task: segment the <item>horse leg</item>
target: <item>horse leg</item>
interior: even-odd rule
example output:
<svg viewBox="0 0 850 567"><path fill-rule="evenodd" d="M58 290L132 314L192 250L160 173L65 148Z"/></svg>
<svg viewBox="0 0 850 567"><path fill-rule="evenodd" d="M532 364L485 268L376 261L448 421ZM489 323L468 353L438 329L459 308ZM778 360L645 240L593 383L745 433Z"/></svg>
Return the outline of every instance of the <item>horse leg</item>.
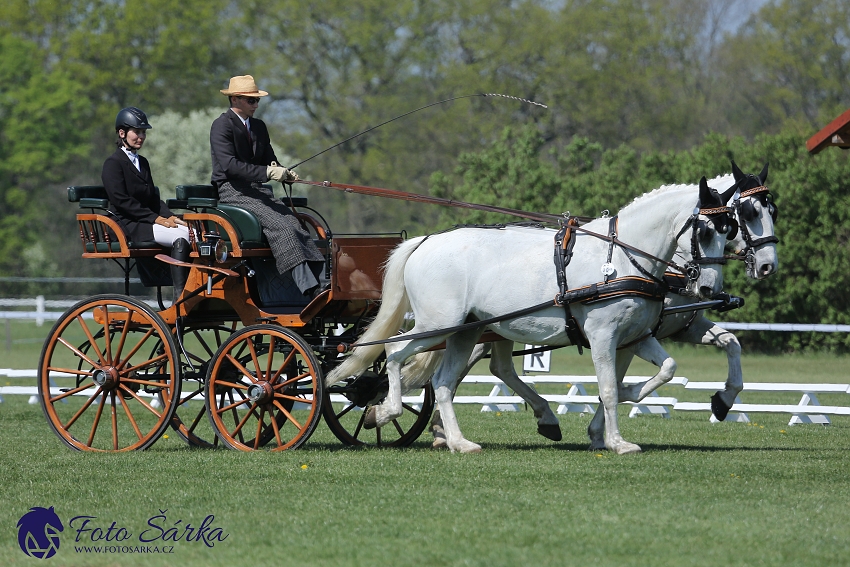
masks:
<svg viewBox="0 0 850 567"><path fill-rule="evenodd" d="M538 426L537 430L539 434L553 441L561 441L562 435L558 420L547 401L538 394L534 389L519 378L514 368L512 357L513 341L499 341L493 343L490 371L501 380L518 395L522 397L532 408L535 416L538 420Z"/></svg>
<svg viewBox="0 0 850 567"><path fill-rule="evenodd" d="M432 448L437 449L444 448L448 446L442 421L439 409L436 409L433 414L430 426L430 430L433 437ZM476 363L483 359L490 350L490 343L480 343L475 345L465 368L452 393L452 399L456 394L457 388L462 380L471 370Z"/></svg>
<svg viewBox="0 0 850 567"><path fill-rule="evenodd" d="M620 370L617 366L617 353L615 343L611 340L595 341L593 337L588 337L591 345L591 351L599 386L599 392L604 415L605 447L609 450L618 454L626 454L640 452L641 448L637 445L624 440L619 432L617 411L619 382L617 374ZM623 375L626 370L622 370Z"/></svg>
<svg viewBox="0 0 850 567"><path fill-rule="evenodd" d="M401 348L390 354L387 358L386 368L388 380L388 391L385 400L369 409L364 421L367 428L382 427L403 415L401 379L401 369L405 361L412 356L428 349L440 343L448 337L444 335L425 339L416 339L409 341ZM419 333L415 326L409 334Z"/></svg>
<svg viewBox="0 0 850 567"><path fill-rule="evenodd" d="M647 381L629 386L622 386L620 390L621 401L639 402L659 387L672 379L677 368L677 363L665 351L656 338L651 337L642 341L635 346L634 354L658 367L660 371Z"/></svg>
<svg viewBox="0 0 850 567"><path fill-rule="evenodd" d="M604 434L604 429L605 421L603 404L600 403L588 427L588 434L591 443L590 447L590 451L606 450ZM633 358L633 348L623 350L618 353L615 365L618 385L618 398L622 389L622 381Z"/></svg>
<svg viewBox="0 0 850 567"><path fill-rule="evenodd" d="M482 331L476 330L457 333L448 338L446 342L446 352L440 367L432 380L435 391L435 397L440 415L447 445L452 452L471 453L482 451L480 446L464 438L460 430L452 402L461 374L467 366L467 362Z"/></svg>
<svg viewBox="0 0 850 567"><path fill-rule="evenodd" d="M676 341L707 345L713 345L726 351L728 366L728 372L724 390L720 390L711 396L711 405L713 416L721 422L725 419L737 396L743 390L743 383L741 365L741 346L736 336L701 315L700 314L685 331L671 337Z"/></svg>

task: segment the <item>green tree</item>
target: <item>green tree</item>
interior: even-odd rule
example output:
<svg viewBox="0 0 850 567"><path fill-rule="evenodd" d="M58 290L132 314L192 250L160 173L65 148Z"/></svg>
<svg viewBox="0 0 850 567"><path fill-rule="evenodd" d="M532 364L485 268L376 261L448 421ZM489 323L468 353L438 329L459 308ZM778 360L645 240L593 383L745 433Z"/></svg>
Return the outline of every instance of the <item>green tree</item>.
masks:
<svg viewBox="0 0 850 567"><path fill-rule="evenodd" d="M83 86L64 70L48 66L49 55L32 42L15 37L0 29L0 273L19 275L46 273L51 271L48 251L44 250L45 242L40 238L43 223L48 222L45 205L51 195L48 186L61 180L74 161L86 156L89 150L86 143L91 131L85 125L90 123L90 110L83 96ZM29 261L25 258L45 258L45 261Z"/></svg>

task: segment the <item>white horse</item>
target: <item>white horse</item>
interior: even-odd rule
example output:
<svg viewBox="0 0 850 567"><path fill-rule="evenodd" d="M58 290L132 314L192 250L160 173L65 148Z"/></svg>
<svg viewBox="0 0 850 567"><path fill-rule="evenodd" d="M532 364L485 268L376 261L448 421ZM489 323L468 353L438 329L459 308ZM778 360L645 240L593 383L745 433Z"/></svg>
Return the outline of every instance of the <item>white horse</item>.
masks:
<svg viewBox="0 0 850 567"><path fill-rule="evenodd" d="M765 186L768 170L766 165L759 175L745 174L732 162L733 174L714 178L708 185L725 192L734 186L738 188L732 205L740 228L732 237L728 245L747 262L746 273L752 279L764 279L778 270L778 258L775 245L774 221L776 210ZM743 387L740 359L740 344L735 335L709 320L702 311L685 311L666 315L656 333L658 339L669 338L676 341L717 346L726 351L728 362L728 374L724 389L715 393L711 398L713 415L719 420L723 420ZM538 433L557 442L561 438L559 423L547 402L517 376L512 361L513 342L507 341L494 342L489 370L525 400L532 408L538 420ZM433 375L443 355L438 351L418 356L402 370L404 385L420 385ZM602 414L598 409L595 418L588 429L592 449L603 449ZM435 412L431 427L435 449L446 444L439 412ZM693 303L693 298L679 293L670 293L665 297L664 308L677 307ZM489 345L480 344L474 349L463 376L490 351ZM644 351L642 342L634 347L634 354L653 363L654 348ZM621 384L619 394L622 401L641 401L632 399L635 389L640 390L640 384L625 389ZM681 247L676 253L684 261L690 261L690 251Z"/></svg>
<svg viewBox="0 0 850 567"><path fill-rule="evenodd" d="M389 390L385 401L375 409L376 425L382 426L401 414L401 366L410 357L446 341L445 356L433 381L449 449L464 452L480 451L480 446L462 437L451 402L453 391L481 334L488 329L509 340L532 344L569 345L564 307L552 304L532 313L494 320L540 304L559 292L552 259L554 230L512 227L499 230L465 229L410 240L398 246L387 261L381 307L371 326L361 338L359 344L388 339L396 333L409 309L413 310L415 325L405 336L420 336L406 340L401 348L387 357ZM616 224L602 218L588 223L577 234L572 260L565 273L571 290L593 285L609 277L648 276L647 281L661 279L681 239L695 246L695 252L706 258L721 257L726 239L721 227L728 227L728 219L715 192L713 196L704 180L698 190L692 186L665 186L638 198L620 212ZM618 359L617 347L642 339L645 351L652 351L661 369L638 393L642 397L672 378L676 364L653 337L644 338L658 321L662 301L635 294L585 303L572 303L571 312L591 348L605 414L605 447L619 454L639 451L641 447L623 440L617 425L618 383L629 363ZM361 373L385 350L383 344L362 345L327 377L328 385ZM718 264L705 263L690 288L701 297L710 298L722 290L722 274ZM485 326L457 328L467 322L493 320ZM711 218L699 212L699 203L712 205ZM613 225L618 245L603 237Z"/></svg>

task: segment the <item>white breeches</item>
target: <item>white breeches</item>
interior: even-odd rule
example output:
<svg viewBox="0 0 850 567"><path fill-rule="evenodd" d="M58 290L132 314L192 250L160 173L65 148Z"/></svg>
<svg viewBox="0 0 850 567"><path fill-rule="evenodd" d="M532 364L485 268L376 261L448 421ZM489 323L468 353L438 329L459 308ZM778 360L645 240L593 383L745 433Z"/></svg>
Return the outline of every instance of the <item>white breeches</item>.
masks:
<svg viewBox="0 0 850 567"><path fill-rule="evenodd" d="M163 246L172 247L174 241L180 238L182 238L188 241L189 239L189 231L187 226L178 225L177 227L167 227L157 224L153 224L154 241Z"/></svg>

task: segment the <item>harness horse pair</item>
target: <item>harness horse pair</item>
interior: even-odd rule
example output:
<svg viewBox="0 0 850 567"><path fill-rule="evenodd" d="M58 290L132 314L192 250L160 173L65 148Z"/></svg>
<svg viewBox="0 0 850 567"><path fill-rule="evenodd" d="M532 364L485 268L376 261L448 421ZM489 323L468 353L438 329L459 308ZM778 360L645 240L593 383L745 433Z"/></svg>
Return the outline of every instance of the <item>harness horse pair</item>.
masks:
<svg viewBox="0 0 850 567"><path fill-rule="evenodd" d="M432 378L448 448L464 452L479 451L480 446L462 437L450 402L459 380L484 349L476 344L485 328L437 333L476 320L492 320L497 312L510 313L560 291L551 275L551 258L542 253L547 239L551 242L552 231L508 228L498 237L481 238L479 230L463 229L423 242L419 238L399 246L387 264L382 308L359 344L383 340L394 334L408 308L413 311L416 326L400 338L412 338L388 348L389 393L386 401L374 409L375 425L382 426L397 415L401 390ZM688 295L709 299L721 292L723 248L727 238L734 238L737 253L746 253L745 246L737 246L743 230L769 238L773 235L768 205L751 203L758 216L742 221L747 226L739 232L725 202L734 192L733 207L740 207L742 199L751 200L765 191L740 196L767 177L766 167L760 176L744 176L733 163L733 175L711 181L724 186L725 196L693 186L667 186L637 199L620 212L618 242L627 242L642 252L636 257L625 248L612 249L615 238L599 239L600 227L610 222L605 218L586 224L579 233L566 279L577 287L598 285L596 273L620 278L639 277L660 281L675 254L702 260L700 270L683 270L695 278L686 285ZM658 320L662 303L657 298L628 294L620 298L581 301L572 307L572 315L589 343L599 382L601 404L589 430L592 447L604 446L620 454L640 449L621 438L616 423L616 404L620 401L639 401L673 376L676 366L651 333L666 337L671 319ZM538 420L538 430L547 437L560 439L559 423L546 402L517 377L510 360L513 341L558 346L573 343L568 336L565 311L553 306L485 326L505 340L492 344L491 370L530 403ZM328 383L349 378L381 354L381 344L356 348L354 354L328 376ZM623 388L622 379L635 353L659 366L660 372L646 383ZM777 269L774 242L764 242L751 254L762 278ZM733 376L731 363L727 391L740 390L740 380ZM690 329L700 328L702 322L689 313L675 317L691 319ZM424 352L445 340L445 354ZM698 196L704 213L718 209L711 217L693 210ZM413 354L415 359L401 370L401 365Z"/></svg>

